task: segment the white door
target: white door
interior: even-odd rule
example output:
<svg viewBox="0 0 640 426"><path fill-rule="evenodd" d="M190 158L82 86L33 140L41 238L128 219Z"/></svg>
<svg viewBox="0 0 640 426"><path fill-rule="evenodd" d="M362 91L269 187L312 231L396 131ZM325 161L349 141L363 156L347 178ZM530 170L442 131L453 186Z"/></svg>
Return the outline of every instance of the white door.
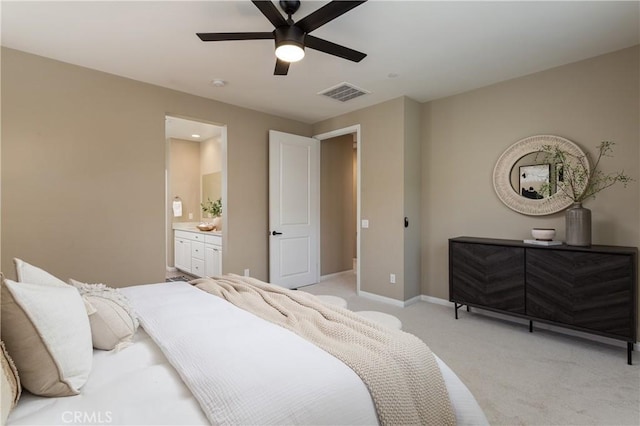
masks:
<svg viewBox="0 0 640 426"><path fill-rule="evenodd" d="M318 282L319 234L320 144L319 140L270 130L269 136L269 198L270 282L288 288L294 288Z"/></svg>

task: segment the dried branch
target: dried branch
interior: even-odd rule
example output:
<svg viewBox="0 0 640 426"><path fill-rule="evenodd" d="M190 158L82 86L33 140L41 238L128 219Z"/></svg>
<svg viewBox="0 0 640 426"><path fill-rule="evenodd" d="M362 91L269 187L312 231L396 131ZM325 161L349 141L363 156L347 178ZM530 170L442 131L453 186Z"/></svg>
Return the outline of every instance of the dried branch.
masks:
<svg viewBox="0 0 640 426"><path fill-rule="evenodd" d="M590 159L589 154L581 155L575 155L563 150L558 145L543 145L542 150L545 160L555 166L560 165L563 172L563 181L557 188L563 195L575 202L582 202L590 198L594 198L597 193L618 183L622 183L625 188L633 179L622 171L615 172L606 174L599 169L602 157L612 157L614 142L604 141L597 146L598 154L593 167L589 170ZM552 183L545 183L542 189L544 194L551 195Z"/></svg>

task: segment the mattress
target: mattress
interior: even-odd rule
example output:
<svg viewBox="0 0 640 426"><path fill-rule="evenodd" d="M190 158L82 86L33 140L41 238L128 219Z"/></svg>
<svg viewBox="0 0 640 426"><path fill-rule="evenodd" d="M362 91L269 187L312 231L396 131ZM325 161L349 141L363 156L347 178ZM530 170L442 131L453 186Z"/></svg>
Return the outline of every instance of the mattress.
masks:
<svg viewBox="0 0 640 426"><path fill-rule="evenodd" d="M81 424L146 425L189 425L210 424L194 396L159 347L141 327L135 335L132 345L118 352L94 351L94 359L92 372L80 395L60 398L47 398L35 396L24 391L18 406L13 410L8 420L9 425ZM443 361L436 357L445 381L459 425L476 425L487 424L487 420L472 394L449 367ZM211 362L216 363L218 357L225 357L224 363L234 355L224 351L219 351L211 354ZM374 406L370 404L365 406L365 410L373 410L368 418L375 419ZM345 418L350 418L351 413L345 413Z"/></svg>

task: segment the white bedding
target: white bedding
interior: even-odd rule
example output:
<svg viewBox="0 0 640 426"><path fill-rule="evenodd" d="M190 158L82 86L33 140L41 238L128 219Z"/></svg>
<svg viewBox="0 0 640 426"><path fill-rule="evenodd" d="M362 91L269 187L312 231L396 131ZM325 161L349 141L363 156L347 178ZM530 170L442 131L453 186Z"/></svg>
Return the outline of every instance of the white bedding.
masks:
<svg viewBox="0 0 640 426"><path fill-rule="evenodd" d="M218 298L213 298L210 318L202 319L204 328L211 331L211 338L203 339L200 354L211 369L219 388L212 399L205 401L214 414L209 413L212 422L233 424L244 423L258 423L353 424L377 424L373 403L366 388L354 372L339 361L290 332L256 317ZM94 367L81 395L63 398L41 398L25 393L9 418L9 424L181 424L209 424L207 417L189 389L152 339L141 329L136 335L133 345L119 352L94 351ZM122 290L141 309L163 309L167 323L171 322L172 306L180 297L180 292L194 289L185 283L164 283L156 285L130 287ZM450 394L459 425L487 424L486 418L468 389L442 361L437 358Z"/></svg>
<svg viewBox="0 0 640 426"><path fill-rule="evenodd" d="M198 403L159 349L143 329L139 328L134 337L132 345L118 352L95 350L91 374L80 395L68 397L50 398L35 396L24 390L17 406L11 413L8 420L8 425L63 425L67 424L160 425L200 425L209 424ZM81 421L75 421L75 416L82 416Z"/></svg>

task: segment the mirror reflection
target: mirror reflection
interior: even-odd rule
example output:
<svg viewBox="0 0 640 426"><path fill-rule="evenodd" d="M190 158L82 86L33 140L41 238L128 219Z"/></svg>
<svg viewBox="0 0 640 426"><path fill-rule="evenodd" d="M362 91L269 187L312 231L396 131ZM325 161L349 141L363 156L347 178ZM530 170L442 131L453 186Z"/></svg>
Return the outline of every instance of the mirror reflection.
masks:
<svg viewBox="0 0 640 426"><path fill-rule="evenodd" d="M214 172L214 173L204 174L202 176L202 194L201 198L202 202L204 202L209 200L214 201L222 197L222 172Z"/></svg>
<svg viewBox="0 0 640 426"><path fill-rule="evenodd" d="M547 198L556 193L558 186L558 182L561 182L562 178L561 170L549 163L545 163L545 155L541 152L531 152L519 159L513 166L511 170L510 177L511 186L515 192L523 198L534 199L542 199Z"/></svg>

